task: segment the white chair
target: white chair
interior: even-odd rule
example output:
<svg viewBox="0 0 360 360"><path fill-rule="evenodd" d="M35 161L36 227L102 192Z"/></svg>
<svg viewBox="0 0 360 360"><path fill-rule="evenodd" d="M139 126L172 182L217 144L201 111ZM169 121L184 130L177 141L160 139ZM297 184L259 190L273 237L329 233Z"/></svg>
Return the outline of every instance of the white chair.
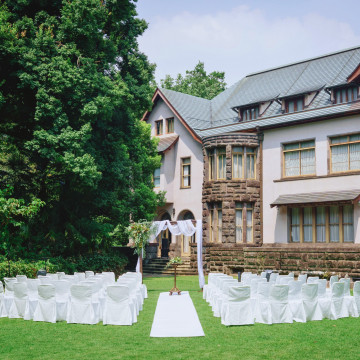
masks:
<svg viewBox="0 0 360 360"><path fill-rule="evenodd" d="M56 300L55 296L56 292L55 286L51 284L43 284L38 286L38 303L34 313L33 320L37 322L40 321L54 323L56 323Z"/></svg>
<svg viewBox="0 0 360 360"><path fill-rule="evenodd" d="M226 291L225 293L225 288L227 288L231 286L235 286L239 284L236 279L226 279L221 282L220 287L220 293L213 305L213 312L215 317L221 317L222 302L227 301L228 296L228 292Z"/></svg>
<svg viewBox="0 0 360 360"><path fill-rule="evenodd" d="M92 294L91 295L91 302L94 310L95 316L95 318L99 320L97 321L102 321L103 311L100 301L100 296L101 296L100 292L102 287L101 286L100 282L96 280L86 280L79 283L82 285L87 285L91 287Z"/></svg>
<svg viewBox="0 0 360 360"><path fill-rule="evenodd" d="M332 297L328 296L327 289L327 280L325 279L320 279L316 282L318 286L318 303L322 313L322 317L324 318L331 319L331 298Z"/></svg>
<svg viewBox="0 0 360 360"><path fill-rule="evenodd" d="M62 277L61 280L65 280L70 282L71 284L75 284L79 283L79 280L77 276L73 275L66 275Z"/></svg>
<svg viewBox="0 0 360 360"><path fill-rule="evenodd" d="M3 317L7 317L7 313L5 308L4 295L4 289L3 284L0 280L0 318Z"/></svg>
<svg viewBox="0 0 360 360"><path fill-rule="evenodd" d="M293 281L295 280L288 282L289 290L289 295L288 297L289 301L289 305L293 318L294 321L303 323L306 322L306 317L302 299L301 294L302 281Z"/></svg>
<svg viewBox="0 0 360 360"><path fill-rule="evenodd" d="M25 282L18 282L13 284L14 294L14 300L12 304L11 305L10 310L8 316L10 318L23 318L25 313L26 304L27 298L28 300L27 286Z"/></svg>
<svg viewBox="0 0 360 360"><path fill-rule="evenodd" d="M74 272L75 278L76 276L79 282L81 281L84 281L86 277L85 278L85 273L83 272Z"/></svg>
<svg viewBox="0 0 360 360"><path fill-rule="evenodd" d="M110 283L114 284L115 282L115 276L114 272L102 272L102 274L103 274L109 278L110 282Z"/></svg>
<svg viewBox="0 0 360 360"><path fill-rule="evenodd" d="M339 281L339 279L338 275L334 275L330 277L330 288L331 290L332 286L334 283Z"/></svg>
<svg viewBox="0 0 360 360"><path fill-rule="evenodd" d="M224 315L221 321L222 324L227 326L234 325L249 325L254 324L254 317L251 304L250 295L251 290L249 286L232 286L229 290L228 302L224 310Z"/></svg>
<svg viewBox="0 0 360 360"><path fill-rule="evenodd" d="M93 271L85 271L85 278L87 278L91 276L94 276L95 275Z"/></svg>
<svg viewBox="0 0 360 360"><path fill-rule="evenodd" d="M14 295L13 284L17 282L16 278L8 278L6 277L4 278L5 286L4 301L5 313L8 314L10 310L12 304L14 300Z"/></svg>
<svg viewBox="0 0 360 360"><path fill-rule="evenodd" d="M107 295L106 298L103 319L103 325L132 325L133 321L132 312L130 305L130 292L128 287L119 285L109 285L106 290Z"/></svg>
<svg viewBox="0 0 360 360"><path fill-rule="evenodd" d="M293 319L291 311L289 305L288 299L289 285L273 285L270 289L270 295L269 299L271 311L271 319L272 323L292 323Z"/></svg>
<svg viewBox="0 0 360 360"><path fill-rule="evenodd" d="M59 275L57 273L53 274L55 273L48 273L47 272L46 277L51 279L51 280L55 281L59 279Z"/></svg>
<svg viewBox="0 0 360 360"><path fill-rule="evenodd" d="M300 274L298 277L297 281L298 281L302 284L306 283L307 279L307 274Z"/></svg>
<svg viewBox="0 0 360 360"><path fill-rule="evenodd" d="M270 274L269 283L274 284L275 284L277 279L279 275L279 273L272 273Z"/></svg>
<svg viewBox="0 0 360 360"><path fill-rule="evenodd" d="M301 290L304 309L306 317L306 321L322 320L322 314L318 301L318 284L314 283L308 283L302 285L302 289Z"/></svg>
<svg viewBox="0 0 360 360"><path fill-rule="evenodd" d="M137 318L138 314L139 316L139 311L142 310L142 303L141 296L139 292L139 288L137 288L137 286L135 282L128 278L124 278L120 277L117 282L116 284L126 286L129 288L130 294L129 292L130 298L130 300L134 305L135 314L133 314L133 318Z"/></svg>
<svg viewBox="0 0 360 360"><path fill-rule="evenodd" d="M17 282L26 282L27 278L27 276L25 275L16 275L16 278Z"/></svg>
<svg viewBox="0 0 360 360"><path fill-rule="evenodd" d="M52 282L55 287L55 291L56 313L56 321L66 321L68 306L68 305L70 298L70 288L71 284L69 281L65 280L59 280Z"/></svg>
<svg viewBox="0 0 360 360"><path fill-rule="evenodd" d="M332 320L336 320L339 318L349 317L349 313L344 300L344 293L345 283L343 282L335 282L332 284L331 293L331 318Z"/></svg>
<svg viewBox="0 0 360 360"><path fill-rule="evenodd" d="M279 284L282 285L288 285L289 282L294 281L294 278L289 276L284 276L286 277L281 277L279 280Z"/></svg>
<svg viewBox="0 0 360 360"><path fill-rule="evenodd" d="M269 300L270 290L271 284L267 282L263 283L259 283L258 285L257 292L257 297L255 307L255 320L257 323L270 324L271 324L271 310Z"/></svg>
<svg viewBox="0 0 360 360"><path fill-rule="evenodd" d="M346 306L349 313L349 316L354 317L359 317L359 315L355 301L354 297L350 295L350 278L343 278L339 281L344 283L344 298L345 306Z"/></svg>
<svg viewBox="0 0 360 360"><path fill-rule="evenodd" d="M57 276L58 274L58 279L61 280L62 280L62 278L66 275L65 272L56 272Z"/></svg>
<svg viewBox="0 0 360 360"><path fill-rule="evenodd" d="M76 285L71 285L70 289L71 299L69 303L69 308L67 316L67 323L92 324L96 324L100 321L96 316L92 303L92 289L90 285L74 284Z"/></svg>
<svg viewBox="0 0 360 360"><path fill-rule="evenodd" d="M48 276L45 276L39 275L38 278L40 282L41 285L50 284L52 284L52 278Z"/></svg>
<svg viewBox="0 0 360 360"><path fill-rule="evenodd" d="M27 279L26 283L28 292L28 297L26 303L25 313L24 316L24 320L32 320L33 318L34 312L36 308L38 301L38 288L41 284L39 279Z"/></svg>
<svg viewBox="0 0 360 360"><path fill-rule="evenodd" d="M355 303L359 314L360 312L360 281L357 281L354 283L353 292Z"/></svg>
<svg viewBox="0 0 360 360"><path fill-rule="evenodd" d="M317 282L319 279L319 277L317 276L310 276L312 277L308 277L307 280L307 284L312 284L317 283Z"/></svg>

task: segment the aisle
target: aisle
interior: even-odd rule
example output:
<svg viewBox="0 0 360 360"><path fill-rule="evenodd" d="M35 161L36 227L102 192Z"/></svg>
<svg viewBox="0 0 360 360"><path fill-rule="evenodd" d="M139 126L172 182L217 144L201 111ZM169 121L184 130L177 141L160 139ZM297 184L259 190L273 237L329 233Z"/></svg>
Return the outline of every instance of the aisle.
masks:
<svg viewBox="0 0 360 360"><path fill-rule="evenodd" d="M164 293L160 293L155 313L150 336L153 337L190 337L205 336L196 311L188 291L183 291L180 296L176 294L169 296L169 292Z"/></svg>

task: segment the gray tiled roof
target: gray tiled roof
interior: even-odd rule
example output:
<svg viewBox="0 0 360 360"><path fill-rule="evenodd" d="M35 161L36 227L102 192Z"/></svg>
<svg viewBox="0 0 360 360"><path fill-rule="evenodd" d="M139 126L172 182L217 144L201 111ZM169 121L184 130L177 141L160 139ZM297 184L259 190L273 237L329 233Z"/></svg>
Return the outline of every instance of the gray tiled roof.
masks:
<svg viewBox="0 0 360 360"><path fill-rule="evenodd" d="M172 136L167 136L161 137L158 144L157 149L159 153L165 152L167 150L178 140L179 136L177 135L170 135Z"/></svg>
<svg viewBox="0 0 360 360"><path fill-rule="evenodd" d="M333 105L330 100L330 95L326 92L326 88L346 83L347 78L360 63L360 46L338 52L256 73L250 74L211 100L204 99L164 89L160 89L169 101L188 124L200 137L266 126L272 126L289 122L293 123L301 120L331 115L337 115L350 110L360 110L358 102L351 104ZM305 110L290 114L283 114L279 103L274 100L262 116L254 121L239 122L234 108L265 101L277 97L282 98L311 92L319 90L315 98Z"/></svg>
<svg viewBox="0 0 360 360"><path fill-rule="evenodd" d="M306 193L296 194L282 195L277 198L271 205L271 207L275 206L288 205L304 204L311 203L332 203L342 201L354 201L360 194L360 190L348 190L344 191L334 191L322 192Z"/></svg>

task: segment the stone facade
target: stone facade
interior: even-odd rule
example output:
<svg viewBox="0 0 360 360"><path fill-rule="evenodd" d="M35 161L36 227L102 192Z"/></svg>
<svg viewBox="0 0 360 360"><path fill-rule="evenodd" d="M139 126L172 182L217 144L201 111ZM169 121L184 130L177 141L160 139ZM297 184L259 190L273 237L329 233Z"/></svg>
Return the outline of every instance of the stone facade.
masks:
<svg viewBox="0 0 360 360"><path fill-rule="evenodd" d="M236 133L218 136L208 137L203 140L204 177L202 195L203 216L203 239L204 243L210 243L210 238L209 233L210 229L209 220L209 204L216 203L220 203L222 208L222 244L235 244L235 207L237 202L252 204L254 209L253 220L253 244L260 246L262 243L261 218L261 152L259 148L260 140L258 134ZM256 159L256 179L232 180L232 146L244 146L256 149L257 154ZM226 179L222 180L209 180L209 159L208 152L213 149L218 147L226 148Z"/></svg>

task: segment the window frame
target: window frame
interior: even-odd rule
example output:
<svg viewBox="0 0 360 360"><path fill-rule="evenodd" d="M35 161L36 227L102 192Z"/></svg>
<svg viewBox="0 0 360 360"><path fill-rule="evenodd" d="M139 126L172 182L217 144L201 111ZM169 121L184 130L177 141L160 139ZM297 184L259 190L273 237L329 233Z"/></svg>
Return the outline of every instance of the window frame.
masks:
<svg viewBox="0 0 360 360"><path fill-rule="evenodd" d="M345 203L343 204L313 205L306 206L290 207L288 209L289 224L288 229L288 243L295 244L332 244L355 243L354 224L354 205ZM304 208L311 208L312 214L312 242L304 241ZM293 209L299 209L299 241L297 242L292 240L292 213ZM348 223L344 223L343 219L344 209L347 206L351 206L352 212L352 222ZM330 238L330 225L338 225L339 237L338 241L332 241ZM351 225L354 238L350 241L344 241L344 227L347 225ZM330 221L330 208L337 208L338 212L338 222L332 224ZM325 208L325 223L318 223L316 215L319 208ZM325 227L325 241L318 241L317 231L319 227Z"/></svg>
<svg viewBox="0 0 360 360"><path fill-rule="evenodd" d="M169 134L174 133L174 117L169 117L171 118L166 118L166 134ZM172 123L172 131L169 131L169 124L170 120Z"/></svg>
<svg viewBox="0 0 360 360"><path fill-rule="evenodd" d="M153 176L153 180L154 188L160 188L161 184L161 167L157 168L154 171ZM157 177L159 181L159 185L157 187L155 184L155 180ZM157 176L155 176L155 173L158 169L159 171L159 175Z"/></svg>
<svg viewBox="0 0 360 360"><path fill-rule="evenodd" d="M222 204L220 203L210 203L208 204L209 216L209 242L212 243L222 243L223 227L222 219L223 217L222 208Z"/></svg>
<svg viewBox="0 0 360 360"><path fill-rule="evenodd" d="M181 160L181 179L180 188L182 189L186 189L191 188L191 157L182 157ZM189 171L188 175L185 175L184 170L185 167L189 166ZM184 185L184 179L187 178L189 179L189 185L187 186ZM185 160L189 160L189 163L184 163Z"/></svg>
<svg viewBox="0 0 360 360"><path fill-rule="evenodd" d="M296 96L298 97L293 97L285 99L285 105L284 110L285 108L285 113L290 114L295 113L301 111L303 111L305 107L305 100L304 96ZM294 111L290 112L289 111L289 104L290 102L294 102ZM302 107L299 111L298 108L298 101L301 100L302 106Z"/></svg>
<svg viewBox="0 0 360 360"><path fill-rule="evenodd" d="M257 168L256 164L257 154L257 148L253 147L241 146L232 146L232 179L237 180L246 180L244 179L255 180L256 178L256 172ZM235 177L234 174L234 162L235 156L239 156L241 155L242 157L242 176L240 177ZM249 177L248 175L247 166L248 156L249 158L254 157L254 177ZM240 151L234 151L235 148L242 148L242 152Z"/></svg>
<svg viewBox="0 0 360 360"><path fill-rule="evenodd" d="M333 91L333 98L334 104L343 104L356 101L359 100L359 86L355 85L353 86L342 87L334 88ZM345 91L345 101L343 101L343 91ZM351 92L351 100L349 100L349 89ZM338 94L341 99L342 100L338 101ZM354 94L356 94L356 98L354 98Z"/></svg>
<svg viewBox="0 0 360 360"><path fill-rule="evenodd" d="M164 120L156 120L155 123L155 134L156 136L160 136L164 134L163 121ZM158 127L158 125L160 125L160 129ZM158 131L161 130L161 134L160 131Z"/></svg>
<svg viewBox="0 0 360 360"><path fill-rule="evenodd" d="M284 143L282 145L282 178L288 178L307 177L316 176L316 139L307 139L309 140L304 140L292 142ZM286 173L286 167L285 154L287 153L294 152L296 151L300 152L299 153L299 175L291 175L287 176ZM301 152L304 152L309 150L314 150L314 172L310 174L301 174ZM301 147L301 143L305 143L310 141L314 141L314 145L309 147ZM288 145L292 145L294 144L298 144L298 147L296 148L285 150L285 146Z"/></svg>
<svg viewBox="0 0 360 360"><path fill-rule="evenodd" d="M216 180L226 180L226 148L220 147L215 150L217 150L216 153ZM220 165L219 167L220 158L225 158L223 159L224 163L224 165L221 169L225 170L224 171L224 177L220 177Z"/></svg>
<svg viewBox="0 0 360 360"><path fill-rule="evenodd" d="M253 105L255 106L251 106L245 107L241 109L240 110L241 121L249 121L258 119L260 115L259 116L260 110L260 106L258 105Z"/></svg>
<svg viewBox="0 0 360 360"><path fill-rule="evenodd" d="M356 169L350 169L351 165L350 158L350 146L353 144L360 144L360 140L350 141L350 137L356 135L360 136L360 133L354 133L350 134L347 134L335 136L329 136L328 139L330 155L329 158L329 170L330 174L338 174L345 173L360 172L360 168ZM337 171L333 171L332 150L334 148L338 146L345 146L343 145L347 145L348 166L348 170ZM332 144L332 140L338 138L347 136L347 140L346 142L336 143Z"/></svg>
<svg viewBox="0 0 360 360"><path fill-rule="evenodd" d="M250 244L254 243L254 204L252 203L240 202L236 202L235 205L235 243L244 244ZM247 235L249 226L247 220L247 214L250 209L252 213L251 216L251 233L250 240ZM237 216L237 211L241 211L241 215L242 215L240 224L239 226L236 222ZM241 234L242 238L238 240L237 233L237 229L240 228L241 230Z"/></svg>

